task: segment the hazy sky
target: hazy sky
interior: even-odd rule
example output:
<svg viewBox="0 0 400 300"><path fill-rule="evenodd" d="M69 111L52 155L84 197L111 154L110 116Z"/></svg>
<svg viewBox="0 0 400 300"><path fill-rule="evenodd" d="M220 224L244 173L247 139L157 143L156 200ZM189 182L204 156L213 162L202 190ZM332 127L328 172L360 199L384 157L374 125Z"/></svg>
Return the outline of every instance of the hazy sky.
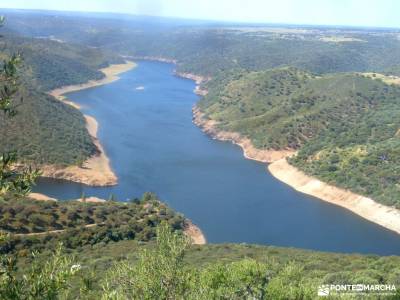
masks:
<svg viewBox="0 0 400 300"><path fill-rule="evenodd" d="M168 16L188 18L236 21L278 23L309 24L344 25L355 25L389 27L400 27L400 0L0 0L0 8L19 8L82 11L117 12L159 16Z"/></svg>

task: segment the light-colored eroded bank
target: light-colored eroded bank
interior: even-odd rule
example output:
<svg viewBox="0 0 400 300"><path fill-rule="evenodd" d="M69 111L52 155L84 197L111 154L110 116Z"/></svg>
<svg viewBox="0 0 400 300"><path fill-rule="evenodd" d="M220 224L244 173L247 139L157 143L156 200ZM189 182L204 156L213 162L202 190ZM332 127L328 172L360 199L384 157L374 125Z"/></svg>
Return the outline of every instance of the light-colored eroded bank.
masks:
<svg viewBox="0 0 400 300"><path fill-rule="evenodd" d="M67 180L93 186L111 186L117 184L118 180L111 167L110 161L97 137L98 123L92 116L84 115L86 122L86 126L91 137L98 151L96 154L89 158L80 166L71 166L63 167L52 165L41 166L42 177L47 177ZM133 61L129 61L123 64L116 64L100 70L106 76L100 80L92 80L82 84L66 86L54 90L48 93L61 101L78 109L81 107L68 99L65 94L114 82L119 79L119 74L133 69L136 65Z"/></svg>
<svg viewBox="0 0 400 300"><path fill-rule="evenodd" d="M343 207L368 220L400 234L400 210L380 204L371 199L334 186L330 185L308 175L288 163L286 158L292 155L295 155L295 151L289 149L285 150L261 150L256 148L248 138L242 137L239 133L222 131L217 128L217 122L213 120L207 119L196 105L193 109L193 122L198 126L206 133L216 139L226 141L230 141L238 145L242 148L246 158L266 163L268 163L268 170L273 176L300 192L313 196L327 202Z"/></svg>

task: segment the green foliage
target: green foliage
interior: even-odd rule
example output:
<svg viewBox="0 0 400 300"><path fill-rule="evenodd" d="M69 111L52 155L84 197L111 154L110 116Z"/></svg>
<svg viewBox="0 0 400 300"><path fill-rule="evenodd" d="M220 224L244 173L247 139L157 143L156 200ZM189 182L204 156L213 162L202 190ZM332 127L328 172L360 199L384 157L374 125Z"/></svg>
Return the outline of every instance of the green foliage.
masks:
<svg viewBox="0 0 400 300"><path fill-rule="evenodd" d="M15 107L15 97L18 91L19 85L17 73L17 67L20 63L21 59L19 55L13 54L11 58L3 62L2 69L0 73L0 81L1 85L0 94L0 111L3 111L6 115L10 116L14 116L16 114Z"/></svg>
<svg viewBox="0 0 400 300"><path fill-rule="evenodd" d="M139 254L138 262L134 265L124 262L117 264L114 269L110 272L104 286L104 299L186 299L190 295L191 281L191 275L183 263L183 255L189 244L189 240L175 232L170 232L170 228L166 224L160 226L157 231L157 247L153 250L143 249Z"/></svg>
<svg viewBox="0 0 400 300"><path fill-rule="evenodd" d="M0 156L0 201L5 196L11 194L15 196L25 195L30 192L32 184L39 174L37 171L34 171L30 168L22 168L16 169L15 165L17 161L17 157L15 153L10 151L11 152L3 152ZM13 117L18 113L15 109L16 105L15 103L20 85L17 73L17 67L21 61L19 55L13 54L10 59L5 59L1 67L0 76L0 112L3 112L5 117ZM2 26L4 22L4 18L0 17L0 26ZM9 129L5 125L4 129ZM2 138L4 137L0 134Z"/></svg>
<svg viewBox="0 0 400 300"><path fill-rule="evenodd" d="M285 279L301 281L301 272L294 273L291 265L286 268L273 280L270 289L270 280L272 275L267 266L254 260L248 259L228 264L219 263L202 269L198 269L188 265L183 259L189 247L189 242L185 237L173 232L164 224L157 229L157 246L152 250L144 249L139 253L137 262L133 264L125 261L119 263L110 271L103 287L104 291L103 299L230 299L266 299L268 294L273 300L275 295L282 295L280 299L295 299L308 298L300 284L294 285L289 289L282 285L276 284L281 280ZM285 290L286 294L281 293Z"/></svg>
<svg viewBox="0 0 400 300"><path fill-rule="evenodd" d="M62 242L67 249L74 249L88 245L104 244L127 239L131 240L148 241L156 237L156 228L161 221L165 221L175 230L183 230L184 218L159 201L155 194L147 193L140 200L127 203L113 202L96 203L72 201L59 202L53 201L37 201L26 199L9 198L0 205L0 231L12 233L7 242L0 243L0 252L5 253L15 252L25 256L28 251L53 248L60 242ZM52 234L42 234L49 231L59 231Z"/></svg>
<svg viewBox="0 0 400 300"><path fill-rule="evenodd" d="M20 162L39 166L47 164L54 164L63 166L68 165L79 165L92 155L98 151L93 143L91 138L87 132L85 120L80 112L72 107L61 102L46 94L32 90L28 90L25 86L21 91L24 95L24 104L18 108L18 113L14 118L10 119L0 117L0 133L3 142L0 146L0 151L4 152L15 151Z"/></svg>
<svg viewBox="0 0 400 300"><path fill-rule="evenodd" d="M290 160L291 163L299 167L308 173L325 181L341 187L349 189L357 193L368 196L387 205L393 206L400 208L399 196L400 188L398 184L400 177L400 141L396 136L385 141L365 144L344 146L334 146L334 139L332 143L312 145L307 145L300 151L298 156ZM315 149L310 148L314 145ZM382 132L382 136L386 133Z"/></svg>
<svg viewBox="0 0 400 300"><path fill-rule="evenodd" d="M199 106L209 119L217 120L220 129L237 132L251 139L256 147L262 149L292 149L299 150L298 155L289 161L309 174L335 185L349 189L357 193L368 196L387 205L400 205L399 198L400 188L397 183L400 179L400 143L398 131L400 127L400 87L352 73L334 74L318 76L292 68L285 68L256 72L234 72L218 76L208 84L209 94L199 102Z"/></svg>
<svg viewBox="0 0 400 300"><path fill-rule="evenodd" d="M156 230L158 232L157 242L142 243L135 240L128 240L91 246L87 245L72 252L79 256L78 264L82 266L79 277L68 282L67 299L144 299L287 299L315 299L318 286L322 284L374 283L385 284L398 284L400 257L396 256L381 257L374 255L366 255L329 253L288 248L239 244L221 244L198 246L189 246L187 239L178 233L170 230L165 224ZM28 274L31 263L42 265L46 264L52 251L43 249L43 253L36 255L34 259L30 257L21 257L17 265L20 268L16 275ZM339 299L353 299L342 295Z"/></svg>
<svg viewBox="0 0 400 300"><path fill-rule="evenodd" d="M248 245L212 245L189 247L185 238L169 231L167 227L160 227L158 231L157 245L150 244L146 247L135 245L130 242L123 242L99 250L102 254L109 253L114 259L124 252L126 258L119 262L110 270L106 279L99 277L98 281L103 282L103 290L100 294L95 287L88 298L95 298L102 294L104 299L295 299L316 299L317 289L320 284L375 283L377 279L380 284L396 284L396 267L399 262L399 257L385 257L338 254L284 248ZM100 267L98 258L90 267ZM341 296L340 299L352 299L352 296ZM95 255L92 249L88 257ZM128 249L133 250L129 254Z"/></svg>
<svg viewBox="0 0 400 300"><path fill-rule="evenodd" d="M92 79L101 79L105 75L96 69L106 66L111 62L118 61L100 50L43 39L29 39L6 34L0 43L3 49L0 53L0 58L6 59L7 63L3 64L0 79L7 74L15 73L15 66L22 56L24 63L20 77L16 77L12 80L13 85L8 84L6 89L0 86L1 92L0 105L13 114L15 106L18 105L18 113L12 120L0 115L0 133L2 140L0 147L0 152L16 151L20 163L35 163L39 167L46 164L64 165L80 165L89 157L97 153L97 149L87 131L85 121L81 113L74 108L59 101L47 94L49 90L67 85L83 83ZM24 99L24 105L17 104L14 97L11 104L11 96L16 96ZM16 92L16 84L18 84L18 96ZM12 55L21 52L20 56Z"/></svg>
<svg viewBox="0 0 400 300"><path fill-rule="evenodd" d="M318 279L311 281L304 278L304 269L300 266L291 262L282 269L270 282L268 288L267 294L267 298L279 300L292 299L311 299L315 297L316 289L318 285L319 281Z"/></svg>
<svg viewBox="0 0 400 300"><path fill-rule="evenodd" d="M224 263L219 263L209 266L201 271L199 281L197 284L199 290L191 296L196 300L196 293L200 295L199 299L265 299L267 296L267 289L270 280L273 274L269 269L267 264L261 263L251 259L244 259L237 262L233 262L228 264Z"/></svg>
<svg viewBox="0 0 400 300"><path fill-rule="evenodd" d="M32 265L29 270L22 277L17 276L15 259L11 257L2 256L0 264L0 298L7 300L15 299L16 300L37 300L42 299L51 300L60 299L60 297L66 297L66 291L69 287L69 283L71 279L80 269L80 265L74 264L74 259L68 256L63 255L61 246L59 246L52 256L44 263L39 263L34 256Z"/></svg>
<svg viewBox="0 0 400 300"><path fill-rule="evenodd" d="M68 85L73 85L83 83L89 80L96 80L104 78L104 74L97 69L107 66L111 63L119 62L123 62L123 60L98 49L63 42L40 38L35 39L27 38L13 34L4 34L3 45L7 45L6 50L1 54L20 53L24 61L25 66L23 77L28 83L33 83L36 89L46 92L53 89Z"/></svg>
<svg viewBox="0 0 400 300"><path fill-rule="evenodd" d="M24 168L15 169L13 165L17 162L15 153L6 153L0 156L0 200L2 200L4 195L11 195L18 196L25 195L29 193L36 179L40 174L37 170L33 171L30 167Z"/></svg>

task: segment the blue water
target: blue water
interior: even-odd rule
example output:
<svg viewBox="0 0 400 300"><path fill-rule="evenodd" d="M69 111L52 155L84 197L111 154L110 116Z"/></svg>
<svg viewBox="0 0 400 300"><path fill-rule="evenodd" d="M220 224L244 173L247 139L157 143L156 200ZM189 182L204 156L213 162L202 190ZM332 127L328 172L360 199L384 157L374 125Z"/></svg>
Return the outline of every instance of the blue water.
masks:
<svg viewBox="0 0 400 300"><path fill-rule="evenodd" d="M192 123L191 107L199 100L193 92L195 82L173 76L173 65L155 62L140 61L137 68L122 75L121 80L108 85L72 93L68 97L83 106L83 112L95 117L99 123L99 138L112 162L112 166L119 178L119 183L116 187L95 188L59 180L42 179L34 190L61 199L79 198L82 193L107 198L112 193L122 200L140 196L143 192L150 191L157 193L162 200L194 221L204 232L208 241L213 243L230 242L241 242L305 248L328 251L386 254L400 254L400 236L379 226L365 220L343 209L297 192L268 173L264 164L244 159L240 148L228 142L222 142L211 139ZM144 90L135 90L140 86L144 86Z"/></svg>

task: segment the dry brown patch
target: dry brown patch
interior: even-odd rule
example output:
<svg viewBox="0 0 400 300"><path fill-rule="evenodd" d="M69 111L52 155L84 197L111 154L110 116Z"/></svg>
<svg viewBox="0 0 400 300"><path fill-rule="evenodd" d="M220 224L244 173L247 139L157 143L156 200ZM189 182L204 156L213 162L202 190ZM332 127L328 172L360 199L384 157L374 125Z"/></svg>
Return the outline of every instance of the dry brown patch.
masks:
<svg viewBox="0 0 400 300"><path fill-rule="evenodd" d="M397 76L380 74L381 73L366 72L368 73L358 73L361 75L369 78L381 80L385 83L391 85L389 84L393 84L400 85L400 77Z"/></svg>
<svg viewBox="0 0 400 300"><path fill-rule="evenodd" d="M46 195L39 193L31 193L27 196L31 199L39 201L57 201L57 199L52 198Z"/></svg>
<svg viewBox="0 0 400 300"><path fill-rule="evenodd" d="M206 239L200 228L193 224L191 220L186 219L184 225L184 234L189 237L194 245L202 245L206 244Z"/></svg>
<svg viewBox="0 0 400 300"><path fill-rule="evenodd" d="M320 40L326 42L340 43L351 42L367 42L364 40L352 37L340 36L323 36L325 37L321 37Z"/></svg>

